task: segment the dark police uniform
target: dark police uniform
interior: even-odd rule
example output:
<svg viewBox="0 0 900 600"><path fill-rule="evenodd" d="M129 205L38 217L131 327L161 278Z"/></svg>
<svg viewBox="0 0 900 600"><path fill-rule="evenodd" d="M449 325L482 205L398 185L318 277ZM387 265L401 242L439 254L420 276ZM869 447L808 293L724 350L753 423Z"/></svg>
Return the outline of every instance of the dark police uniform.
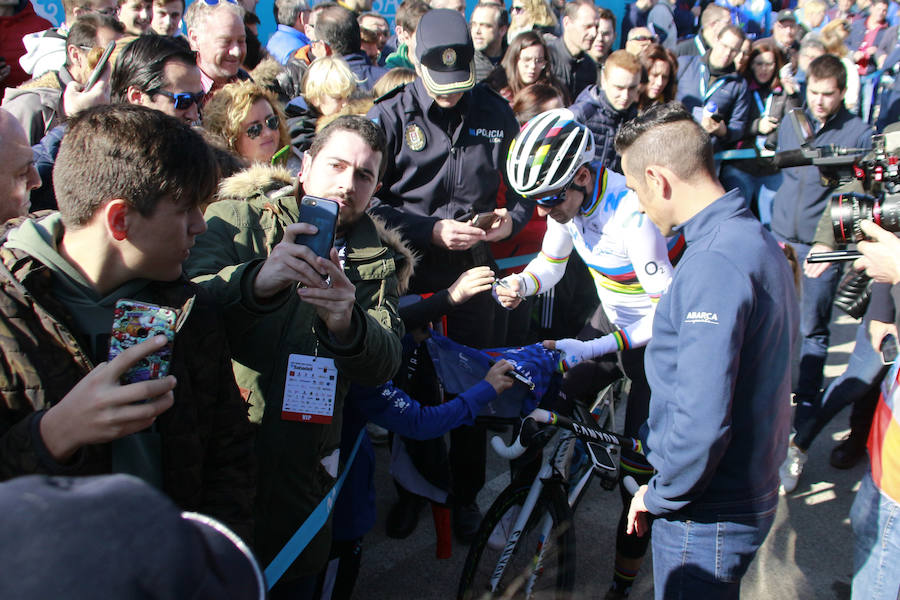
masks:
<svg viewBox="0 0 900 600"><path fill-rule="evenodd" d="M449 286L460 273L473 266L490 264L490 253L486 244L481 243L466 251L451 251L432 245L432 229L440 219L456 219L472 211L476 213L490 211L497 207L497 197L505 176L505 159L509 145L519 128L507 101L482 84L465 93L455 108L443 109L435 104L420 78L378 99L368 115L384 130L387 140L387 170L382 180L383 186L372 203L372 212L382 217L391 225L402 228L404 235L422 256L412 284L412 291L419 293L435 291ZM534 204L506 188L505 204L513 221L514 233L525 226L532 214Z"/></svg>
<svg viewBox="0 0 900 600"><path fill-rule="evenodd" d="M505 160L510 143L518 131L518 125L507 101L482 84L466 92L455 107L446 110L436 105L419 78L379 99L367 115L384 129L387 140L387 170L382 180L383 186L373 202L371 211L399 227L421 256L411 283L411 293L428 293L446 288L463 272L472 267L494 263L488 244L480 243L465 251L450 251L432 244L432 231L437 220L458 218L466 214L490 211L497 207L498 192L505 177ZM458 505L472 504L485 481L485 449L483 428L462 427L451 432L450 466L453 477L453 494ZM482 293L448 313L448 335L457 341L475 347L487 347L503 343L494 336L494 317L497 307L489 293ZM533 203L519 197L506 185L506 206L513 221L514 232L520 230L532 216Z"/></svg>

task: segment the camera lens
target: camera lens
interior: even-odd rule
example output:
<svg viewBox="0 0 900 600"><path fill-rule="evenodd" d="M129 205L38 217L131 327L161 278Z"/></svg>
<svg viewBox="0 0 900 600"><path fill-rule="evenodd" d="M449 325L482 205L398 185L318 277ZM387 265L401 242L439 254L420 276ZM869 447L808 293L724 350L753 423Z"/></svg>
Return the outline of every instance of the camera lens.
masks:
<svg viewBox="0 0 900 600"><path fill-rule="evenodd" d="M839 243L857 242L866 239L859 226L861 220L866 219L871 221L888 231L895 233L900 232L900 194L889 194L877 199L868 195L855 193L833 194L831 201L830 213L835 240Z"/></svg>

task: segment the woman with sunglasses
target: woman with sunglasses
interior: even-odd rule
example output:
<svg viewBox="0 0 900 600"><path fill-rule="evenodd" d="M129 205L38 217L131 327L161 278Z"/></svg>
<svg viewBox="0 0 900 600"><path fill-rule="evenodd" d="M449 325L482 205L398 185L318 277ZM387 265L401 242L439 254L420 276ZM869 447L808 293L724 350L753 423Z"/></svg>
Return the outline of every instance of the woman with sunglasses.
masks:
<svg viewBox="0 0 900 600"><path fill-rule="evenodd" d="M753 43L746 75L751 98L748 120L749 124L745 137L738 143L738 148L754 148L758 151L774 150L777 140L777 129L784 115L792 109L802 105L802 98L790 81L781 81L780 72L785 63L782 53L768 40L760 40ZM768 156L723 163L720 179L727 189L740 188L745 199L751 206L756 202L758 216L764 225L768 226L771 220L773 197L781 182L781 175Z"/></svg>
<svg viewBox="0 0 900 600"><path fill-rule="evenodd" d="M270 163L275 155L290 143L290 139L281 107L273 94L252 81L244 81L226 85L213 95L204 108L203 117L203 125L208 131L221 137L231 151L252 163Z"/></svg>
<svg viewBox="0 0 900 600"><path fill-rule="evenodd" d="M536 31L525 31L517 36L509 46L499 66L485 79L489 86L513 103L518 93L528 86L539 83L558 88L568 105L568 100L562 86L550 70L549 55L541 34Z"/></svg>
<svg viewBox="0 0 900 600"><path fill-rule="evenodd" d="M507 42L511 45L519 34L528 31L537 31L537 33L557 33L558 20L551 8L548 0L513 0L510 10L510 23L507 35Z"/></svg>

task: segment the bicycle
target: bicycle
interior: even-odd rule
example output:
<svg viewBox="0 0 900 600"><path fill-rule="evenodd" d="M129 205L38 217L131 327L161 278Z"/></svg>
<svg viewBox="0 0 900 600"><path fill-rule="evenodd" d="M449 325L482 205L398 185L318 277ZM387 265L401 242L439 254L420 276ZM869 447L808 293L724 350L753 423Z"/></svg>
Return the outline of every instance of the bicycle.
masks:
<svg viewBox="0 0 900 600"><path fill-rule="evenodd" d="M590 411L576 402L572 419L538 408L524 419L519 435L508 448L499 437L492 438L491 445L500 456L509 459L518 457L531 445L543 448L559 429L564 430L556 446L531 483L514 481L502 491L485 514L477 535L468 552L461 577L457 597L462 600L481 598L566 598L572 593L575 581L575 533L572 527L572 515L594 475L599 474L604 488L613 489L618 479L617 448L625 443L638 452L643 452L640 441L597 426L590 413L599 406L602 414L615 416L616 400L607 389L600 393ZM584 468L573 467L573 456L580 439L590 463ZM626 488L633 494L638 487L632 478L626 477ZM614 422L607 416L604 425ZM538 424L553 426L541 429Z"/></svg>

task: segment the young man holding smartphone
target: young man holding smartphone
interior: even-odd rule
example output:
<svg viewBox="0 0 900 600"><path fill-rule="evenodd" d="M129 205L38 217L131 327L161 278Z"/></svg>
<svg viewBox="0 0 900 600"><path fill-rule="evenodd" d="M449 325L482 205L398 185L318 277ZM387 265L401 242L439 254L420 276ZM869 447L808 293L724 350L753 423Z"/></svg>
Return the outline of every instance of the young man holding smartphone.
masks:
<svg viewBox="0 0 900 600"><path fill-rule="evenodd" d="M401 363L401 324L397 311L400 285L409 278L413 260L396 233L387 230L365 212L384 172L384 137L378 127L363 117L342 116L321 130L304 158L296 190L288 172L274 168L258 168L232 177L223 184L219 199L205 212L209 230L199 237L185 269L225 306L237 381L251 404L251 420L259 425L257 445L260 472L255 549L264 565L271 560L332 488L338 471L343 402L351 382L376 387L394 376ZM332 531L327 522L272 590L271 597L307 598L313 594L317 574L327 561ZM318 257L309 247L295 243L298 235L316 233L315 226L300 221L300 200L305 194L334 201L339 205L335 245L328 259ZM316 393L299 396L316 386Z"/></svg>
<svg viewBox="0 0 900 600"><path fill-rule="evenodd" d="M198 206L214 193L217 169L211 152L201 137L182 122L148 108L116 104L88 110L71 120L54 169L54 185L61 210L38 219L23 220L7 232L0 250L0 343L5 359L0 367L0 480L28 474L81 475L129 473L157 483L183 509L211 514L248 539L253 535L251 507L255 491L255 470L252 454L252 429L230 368L230 357L222 321L209 296L182 276L182 263L205 226ZM168 376L138 383L122 383L121 378L128 368L162 349L166 338L158 335L106 362L116 302L122 298L179 309L192 297L193 307L176 336Z"/></svg>

